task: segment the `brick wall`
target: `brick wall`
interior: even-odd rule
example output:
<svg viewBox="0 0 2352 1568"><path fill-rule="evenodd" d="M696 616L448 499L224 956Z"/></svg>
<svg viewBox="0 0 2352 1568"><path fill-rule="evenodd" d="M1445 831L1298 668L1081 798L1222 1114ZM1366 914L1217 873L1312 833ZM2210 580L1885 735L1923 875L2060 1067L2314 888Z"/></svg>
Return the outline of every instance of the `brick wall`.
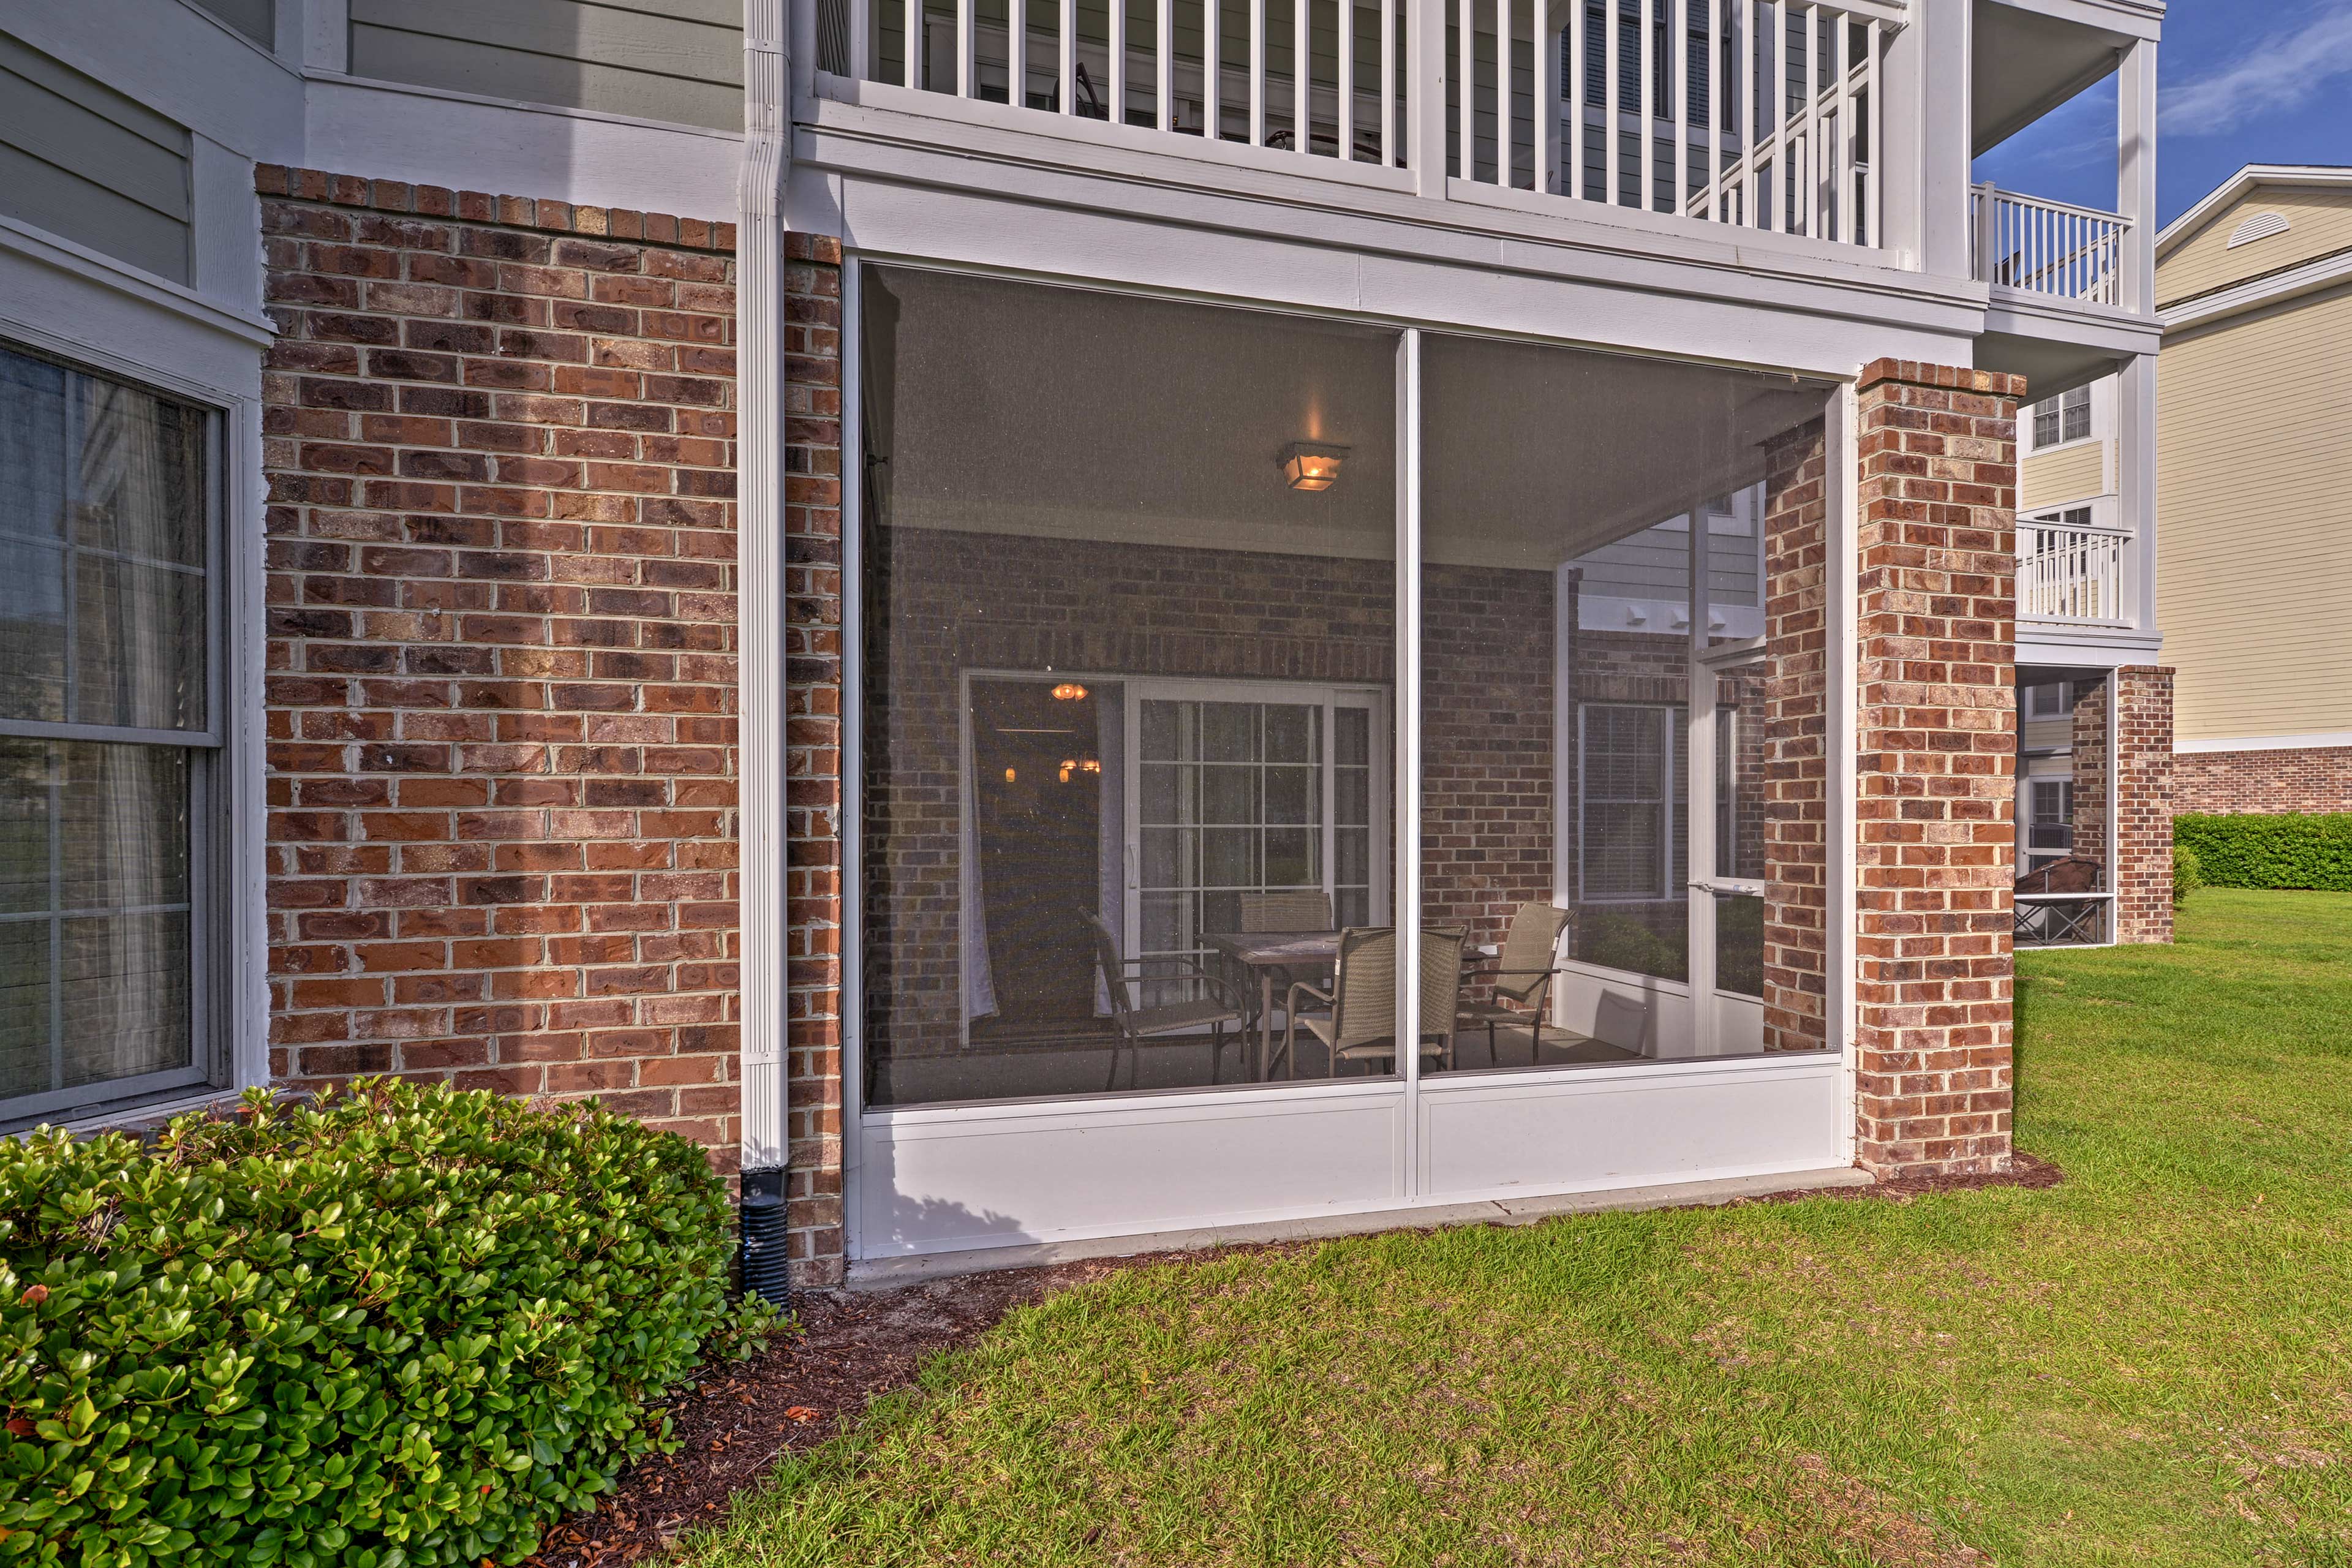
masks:
<svg viewBox="0 0 2352 1568"><path fill-rule="evenodd" d="M2172 761L2173 805L2176 812L2208 814L2315 814L2352 812L2352 747L2315 747L2275 750L2175 752Z"/></svg>
<svg viewBox="0 0 2352 1568"><path fill-rule="evenodd" d="M2105 680L2080 683L2071 708L2068 758L2073 787L2071 857L2104 868L2107 856L2108 780L2110 762L2107 732L2109 688ZM2109 890L2104 880L2095 885L2102 890Z"/></svg>
<svg viewBox="0 0 2352 1568"><path fill-rule="evenodd" d="M1993 1172L2010 1163L2012 1081L2011 936L2017 733L2013 668L2015 458L2012 424L2021 377L1883 360L1865 368L1860 385L1858 806L1857 1162L1873 1172Z"/></svg>
<svg viewBox="0 0 2352 1568"><path fill-rule="evenodd" d="M297 1086L390 1072L530 1095L584 1096L701 1140L730 1169L740 1136L735 1022L733 228L730 225L265 167L259 169L268 305L280 336L267 358L268 847L273 1077Z"/></svg>
<svg viewBox="0 0 2352 1568"><path fill-rule="evenodd" d="M2115 871L2118 942L2169 942L2173 936L2172 875L2173 670L2165 667L2127 667L2116 671L2116 784L2117 862Z"/></svg>
<svg viewBox="0 0 2352 1568"><path fill-rule="evenodd" d="M1767 450L1765 595L1767 688L1764 697L1763 824L1765 1044L1768 1050L1819 1049L1827 1042L1828 800L1826 456L1824 428L1818 421L1776 440Z"/></svg>
<svg viewBox="0 0 2352 1568"><path fill-rule="evenodd" d="M840 244L826 237L786 235L784 284L785 542L786 780L786 1041L788 1258L797 1284L837 1284L845 1267L842 1207L841 954L843 930L841 732L842 705L842 296Z"/></svg>

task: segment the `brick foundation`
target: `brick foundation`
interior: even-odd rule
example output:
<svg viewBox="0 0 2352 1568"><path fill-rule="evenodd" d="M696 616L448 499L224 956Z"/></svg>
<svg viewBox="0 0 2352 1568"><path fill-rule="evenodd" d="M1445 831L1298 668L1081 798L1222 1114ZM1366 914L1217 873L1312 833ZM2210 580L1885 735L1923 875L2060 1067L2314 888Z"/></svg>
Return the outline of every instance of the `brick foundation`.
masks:
<svg viewBox="0 0 2352 1568"><path fill-rule="evenodd" d="M2116 783L2117 863L2115 871L2118 942L2162 943L2173 938L2172 869L2173 669L2157 667L2126 667L2116 671Z"/></svg>
<svg viewBox="0 0 2352 1568"><path fill-rule="evenodd" d="M2277 750L2175 752L2172 758L2172 805L2177 813L2228 815L2352 813L2352 747L2317 747Z"/></svg>
<svg viewBox="0 0 2352 1568"><path fill-rule="evenodd" d="M697 1138L730 1170L740 1138L736 1041L733 226L262 166L258 171L269 306L280 336L267 358L268 841L273 1078L297 1087L383 1072L557 1098L597 1094L614 1109Z"/></svg>
<svg viewBox="0 0 2352 1568"><path fill-rule="evenodd" d="M2014 415L2021 377L1883 360L1864 369L1860 386L1857 989L1857 1163L1874 1173L1977 1173L2006 1169L2011 1153L2011 899L2014 855Z"/></svg>
<svg viewBox="0 0 2352 1568"><path fill-rule="evenodd" d="M1764 946L1765 1047L1771 1050L1820 1049L1827 1041L1828 805L1826 453L1824 426L1818 421L1779 439L1767 453L1765 592L1767 668L1763 759L1765 813L1762 877L1765 882Z"/></svg>

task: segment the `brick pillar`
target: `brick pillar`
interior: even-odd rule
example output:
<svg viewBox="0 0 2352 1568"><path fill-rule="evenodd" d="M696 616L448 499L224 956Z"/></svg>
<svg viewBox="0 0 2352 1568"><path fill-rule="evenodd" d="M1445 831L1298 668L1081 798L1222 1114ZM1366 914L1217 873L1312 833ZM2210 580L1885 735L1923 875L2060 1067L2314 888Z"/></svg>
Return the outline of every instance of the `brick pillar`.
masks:
<svg viewBox="0 0 2352 1568"><path fill-rule="evenodd" d="M2110 762L2107 726L2108 686L2102 681L2087 686L2072 704L2070 735L2071 781L2074 789L2071 816L2073 858L2105 866L2107 856L2107 789ZM2102 880L2099 890L2108 890L2108 884Z"/></svg>
<svg viewBox="0 0 2352 1568"><path fill-rule="evenodd" d="M1859 385L1859 690L1857 696L1857 1163L1878 1174L2004 1170L2011 1152L2011 910L2017 733L2014 679L2014 416L2021 377L1883 360L1865 368Z"/></svg>
<svg viewBox="0 0 2352 1568"><path fill-rule="evenodd" d="M842 770L842 299L840 243L827 237L793 233L786 237L784 278L786 788L788 1228L793 1278L801 1285L839 1283L845 1268L842 1198L841 964L843 935Z"/></svg>
<svg viewBox="0 0 2352 1568"><path fill-rule="evenodd" d="M266 166L257 169L273 344L266 359L268 847L272 1079L298 1087L387 1072L533 1096L583 1097L704 1142L719 1169L733 1170L740 1138L736 1017L733 225Z"/></svg>
<svg viewBox="0 0 2352 1568"><path fill-rule="evenodd" d="M1826 742L1826 464L1824 426L1817 421L1777 439L1766 455L1765 567L1765 731L1762 745L1764 817L1764 1044L1766 1050L1819 1050L1826 1041L1826 992L1828 751Z"/></svg>
<svg viewBox="0 0 2352 1568"><path fill-rule="evenodd" d="M2173 669L2160 667L2127 667L2116 672L2117 723L2115 747L2117 862L2113 871L2117 919L2116 941L2126 943L2165 943L2173 940L2172 869Z"/></svg>

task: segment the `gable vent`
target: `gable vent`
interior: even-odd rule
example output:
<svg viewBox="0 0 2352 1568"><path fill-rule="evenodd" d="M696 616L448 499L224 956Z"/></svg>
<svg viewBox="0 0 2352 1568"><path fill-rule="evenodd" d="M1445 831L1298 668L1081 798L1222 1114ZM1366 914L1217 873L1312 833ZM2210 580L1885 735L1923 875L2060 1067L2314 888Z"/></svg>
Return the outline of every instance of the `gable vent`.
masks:
<svg viewBox="0 0 2352 1568"><path fill-rule="evenodd" d="M2231 235L2225 248L2234 248L2286 230L2291 226L2285 215L2276 212L2266 212L2252 216L2241 224Z"/></svg>

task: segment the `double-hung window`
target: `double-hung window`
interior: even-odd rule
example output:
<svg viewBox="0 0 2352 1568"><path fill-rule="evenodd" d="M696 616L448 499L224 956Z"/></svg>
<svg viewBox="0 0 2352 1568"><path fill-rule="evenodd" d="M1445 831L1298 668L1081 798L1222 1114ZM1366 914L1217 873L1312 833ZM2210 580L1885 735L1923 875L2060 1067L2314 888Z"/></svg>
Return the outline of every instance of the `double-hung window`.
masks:
<svg viewBox="0 0 2352 1568"><path fill-rule="evenodd" d="M2091 435L2091 390L2086 385L2032 405L2032 445L2036 449L2057 446L2086 438Z"/></svg>
<svg viewBox="0 0 2352 1568"><path fill-rule="evenodd" d="M0 346L0 1126L54 1121L201 1084L213 1078L220 1043L206 973L214 934L208 816L222 737L217 678L217 418L206 409L110 378Z"/></svg>

